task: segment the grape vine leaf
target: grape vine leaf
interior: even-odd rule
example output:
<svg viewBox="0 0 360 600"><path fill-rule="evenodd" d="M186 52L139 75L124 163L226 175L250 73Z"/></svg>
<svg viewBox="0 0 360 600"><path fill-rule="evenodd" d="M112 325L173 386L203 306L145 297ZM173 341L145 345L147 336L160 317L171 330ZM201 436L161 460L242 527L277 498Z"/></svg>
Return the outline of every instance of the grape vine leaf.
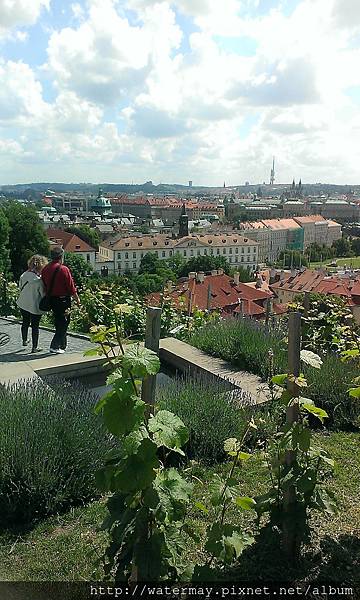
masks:
<svg viewBox="0 0 360 600"><path fill-rule="evenodd" d="M231 564L234 560L238 558L246 547L250 545L254 542L254 538L242 531L240 527L234 526L227 524L214 523L208 530L207 540L205 548L209 553L227 564Z"/></svg>
<svg viewBox="0 0 360 600"><path fill-rule="evenodd" d="M160 368L160 361L156 353L138 344L134 344L126 349L121 361L124 375L131 372L135 378L142 378L148 375L156 375Z"/></svg>
<svg viewBox="0 0 360 600"><path fill-rule="evenodd" d="M156 413L156 415L150 418L148 425L149 430L153 433L153 439L158 446L164 446L184 456L184 452L180 448L189 440L188 431L182 420L171 412L165 410L161 410Z"/></svg>

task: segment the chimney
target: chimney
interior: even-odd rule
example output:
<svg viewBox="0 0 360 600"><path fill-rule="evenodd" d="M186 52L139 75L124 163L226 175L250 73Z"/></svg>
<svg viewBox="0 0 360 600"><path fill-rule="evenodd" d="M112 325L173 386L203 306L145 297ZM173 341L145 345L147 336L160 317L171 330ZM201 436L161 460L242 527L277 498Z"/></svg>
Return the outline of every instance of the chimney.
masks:
<svg viewBox="0 0 360 600"><path fill-rule="evenodd" d="M273 267L270 271L270 275L269 282L270 285L274 283L276 280L276 271Z"/></svg>
<svg viewBox="0 0 360 600"><path fill-rule="evenodd" d="M240 276L239 272L235 272L234 275L234 283L237 287L239 285L240 281Z"/></svg>
<svg viewBox="0 0 360 600"><path fill-rule="evenodd" d="M198 272L197 275L197 282L200 283L204 283L205 275L205 273L203 272Z"/></svg>
<svg viewBox="0 0 360 600"><path fill-rule="evenodd" d="M218 271L216 270L212 270L211 272L211 276L217 276L218 275Z"/></svg>
<svg viewBox="0 0 360 600"><path fill-rule="evenodd" d="M255 284L256 289L261 289L262 287L263 281L261 276L259 274L256 280L256 286Z"/></svg>
<svg viewBox="0 0 360 600"><path fill-rule="evenodd" d="M291 271L291 277L295 277L297 274L297 270L294 268L292 268Z"/></svg>
<svg viewBox="0 0 360 600"><path fill-rule="evenodd" d="M222 269L218 269L218 275L223 275L224 274L224 270Z"/></svg>
<svg viewBox="0 0 360 600"><path fill-rule="evenodd" d="M192 280L196 278L196 273L194 272L190 272L188 276L190 280Z"/></svg>
<svg viewBox="0 0 360 600"><path fill-rule="evenodd" d="M280 281L283 281L285 278L285 274L284 270L281 270L280 273Z"/></svg>

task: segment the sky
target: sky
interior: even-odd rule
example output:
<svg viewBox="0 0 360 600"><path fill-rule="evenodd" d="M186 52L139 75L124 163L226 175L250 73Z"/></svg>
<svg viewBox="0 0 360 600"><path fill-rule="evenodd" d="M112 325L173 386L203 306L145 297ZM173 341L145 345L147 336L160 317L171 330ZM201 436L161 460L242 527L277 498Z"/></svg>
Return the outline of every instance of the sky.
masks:
<svg viewBox="0 0 360 600"><path fill-rule="evenodd" d="M285 183L301 179L306 183L325 182L351 185L360 182L360 4L359 0L107 0L0 0L0 185L40 181L77 182L140 183L146 181L214 186L269 182L272 159L275 155L276 182Z"/></svg>

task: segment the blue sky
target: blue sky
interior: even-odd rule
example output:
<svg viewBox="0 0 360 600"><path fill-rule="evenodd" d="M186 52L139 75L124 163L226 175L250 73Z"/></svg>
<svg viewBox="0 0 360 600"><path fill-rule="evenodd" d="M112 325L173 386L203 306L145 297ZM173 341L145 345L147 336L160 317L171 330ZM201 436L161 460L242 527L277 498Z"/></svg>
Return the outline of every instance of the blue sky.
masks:
<svg viewBox="0 0 360 600"><path fill-rule="evenodd" d="M146 179L216 185L225 180L234 185L249 180L255 183L267 180L274 154L277 166L276 180L283 183L301 177L303 181L357 182L360 151L357 141L359 132L360 76L358 66L360 50L360 3L356 0L221 0L179 0L172 2L153 0L82 0L71 2L60 0L14 0L0 5L0 184L34 181L139 181ZM342 142L347 139L346 152Z"/></svg>

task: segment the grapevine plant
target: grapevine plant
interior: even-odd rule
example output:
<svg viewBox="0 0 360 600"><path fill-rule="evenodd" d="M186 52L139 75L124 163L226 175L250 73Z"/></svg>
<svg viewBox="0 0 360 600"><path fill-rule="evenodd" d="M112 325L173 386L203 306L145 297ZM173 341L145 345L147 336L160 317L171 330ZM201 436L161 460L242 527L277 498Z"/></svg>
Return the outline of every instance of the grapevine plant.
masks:
<svg viewBox="0 0 360 600"><path fill-rule="evenodd" d="M98 401L95 412L102 413L106 427L117 440L117 445L108 455L104 466L97 474L97 483L102 492L111 494L107 503L109 513L103 526L110 534L111 542L106 551L105 562L105 575L119 581L140 581L173 580L179 577L186 568L181 559L184 544L182 532L187 505L193 488L174 467L167 467L168 459L171 454L184 454L181 448L188 440L188 432L182 421L172 413L162 410L154 414L140 396L141 383L145 377L157 375L160 365L159 358L155 353L137 344L123 346L120 328L117 324L110 328L99 326L92 328L92 341L99 344L99 348L90 352L105 355L111 368L107 382L113 388Z"/></svg>
<svg viewBox="0 0 360 600"><path fill-rule="evenodd" d="M280 400L284 413L283 423L266 448L264 454L265 464L268 468L272 485L266 494L257 498L255 508L259 520L267 512L270 516L270 523L282 531L285 545L290 541L289 553L294 559L298 556L302 542L308 541L310 533L309 514L310 509L321 511L331 515L336 511L337 506L335 497L325 486L326 477L331 473L334 462L323 449L315 444L309 424L310 414L322 423L328 416L326 411L316 406L312 400L303 396L308 385L303 373L298 378L291 374L280 374L272 377L271 384L281 390ZM319 356L310 351L302 350L301 360L314 368L321 368L322 361ZM285 411L295 407L297 418L292 422L285 421Z"/></svg>
<svg viewBox="0 0 360 600"><path fill-rule="evenodd" d="M189 580L193 577L203 576L215 561L228 564L237 559L245 547L254 542L251 536L226 520L227 510L231 504L244 511L252 508L255 503L251 498L241 497L234 471L251 456L241 449L250 427L256 427L254 422L249 423L241 440L231 439L225 441L224 448L231 460L230 472L225 479L215 478L211 485L211 503L214 514L203 544L203 550L208 556L207 564L195 569L184 557L187 542L191 537L197 544L202 542L185 520L192 495L192 484L183 478L178 469L168 465L175 455L185 456L182 449L188 440L188 431L181 419L169 411L159 410L154 414L154 408L140 397L141 383L146 377L153 376L159 371L160 364L157 354L138 344L124 344L122 338L122 315L131 308L126 304L115 307L115 327L93 326L91 332L91 341L99 345L85 354L105 356L111 371L106 382L113 388L99 400L95 408L97 414L102 414L107 429L118 441L108 455L104 466L97 474L97 482L101 491L110 495L107 503L108 515L103 525L110 535L110 542L104 557L105 577L130 582L166 580ZM199 502L194 506L207 514L209 510Z"/></svg>

